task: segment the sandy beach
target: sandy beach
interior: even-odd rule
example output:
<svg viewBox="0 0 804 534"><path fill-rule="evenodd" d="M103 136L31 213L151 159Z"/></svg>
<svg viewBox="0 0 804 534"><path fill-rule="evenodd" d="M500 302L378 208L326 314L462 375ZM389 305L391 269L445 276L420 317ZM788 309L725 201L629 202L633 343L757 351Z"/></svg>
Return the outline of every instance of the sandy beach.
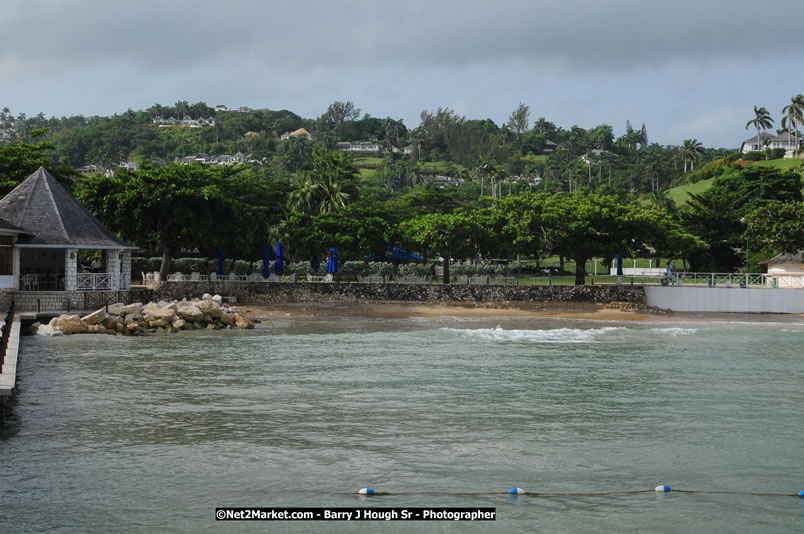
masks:
<svg viewBox="0 0 804 534"><path fill-rule="evenodd" d="M430 304L417 303L291 303L267 305L241 305L239 309L254 319L267 320L279 317L296 320L312 320L329 317L367 317L390 318L431 317L506 317L515 318L530 317L644 321L666 319L670 314L663 311L634 311L619 309L602 304L584 303L525 303L487 302L476 305L452 304Z"/></svg>
<svg viewBox="0 0 804 534"><path fill-rule="evenodd" d="M289 303L265 305L243 304L238 308L251 318L263 321L280 318L295 320L316 320L329 317L369 317L384 318L443 317L480 318L486 317L579 319L607 321L685 321L693 320L804 323L804 315L778 314L689 313L683 313L640 307L631 308L627 303L602 304L588 303L522 302L485 302L469 305L462 303L432 304L416 302L407 303L399 302L368 303L342 302L322 302L318 303Z"/></svg>

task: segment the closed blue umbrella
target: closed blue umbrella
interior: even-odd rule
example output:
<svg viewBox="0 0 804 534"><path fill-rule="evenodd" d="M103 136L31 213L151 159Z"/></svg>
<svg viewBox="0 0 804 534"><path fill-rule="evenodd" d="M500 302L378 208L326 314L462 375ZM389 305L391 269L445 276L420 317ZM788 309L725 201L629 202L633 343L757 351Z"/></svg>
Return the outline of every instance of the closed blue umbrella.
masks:
<svg viewBox="0 0 804 534"><path fill-rule="evenodd" d="M331 248L327 263L326 270L327 273L338 273L339 264L337 254L335 248Z"/></svg>
<svg viewBox="0 0 804 534"><path fill-rule="evenodd" d="M623 276L622 258L621 254L617 253L617 276Z"/></svg>
<svg viewBox="0 0 804 534"><path fill-rule="evenodd" d="M263 267L262 272L263 278L270 278L270 255L271 249L270 245L266 243L263 247Z"/></svg>
<svg viewBox="0 0 804 534"><path fill-rule="evenodd" d="M218 257L216 275L220 276L224 275L224 268L225 258L224 251L223 247L218 247Z"/></svg>
<svg viewBox="0 0 804 534"><path fill-rule="evenodd" d="M276 248L275 252L276 256L274 267L274 271L276 274L280 274L284 272L283 259L283 251L282 246L280 241L277 241Z"/></svg>

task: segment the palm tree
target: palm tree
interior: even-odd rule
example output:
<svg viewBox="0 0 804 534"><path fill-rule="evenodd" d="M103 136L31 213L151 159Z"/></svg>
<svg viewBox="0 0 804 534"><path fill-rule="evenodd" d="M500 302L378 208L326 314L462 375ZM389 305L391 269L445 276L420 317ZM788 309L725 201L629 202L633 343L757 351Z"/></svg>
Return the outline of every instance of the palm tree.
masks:
<svg viewBox="0 0 804 534"><path fill-rule="evenodd" d="M357 174L349 158L341 152L336 150L326 152L324 145L317 145L313 151L313 166L312 170L300 173L295 182L295 188L290 195L290 204L292 209L311 215L334 212L343 207L357 196L356 182Z"/></svg>
<svg viewBox="0 0 804 534"><path fill-rule="evenodd" d="M788 127L788 145L790 145L791 135L791 130L795 131L795 149L794 154L798 150L799 144L797 124L804 123L804 95L798 93L798 95L791 97L791 103L783 108L782 113L786 115L783 116L781 124L783 128Z"/></svg>
<svg viewBox="0 0 804 534"><path fill-rule="evenodd" d="M758 147L762 147L761 130L763 130L771 128L773 124L773 120L770 116L769 112L763 107L758 108L755 105L753 108L755 116L754 118L746 123L746 129L753 125L757 130L757 143ZM767 151L766 153L766 159L768 158Z"/></svg>
<svg viewBox="0 0 804 534"><path fill-rule="evenodd" d="M687 163L690 162L691 166L690 170L694 170L694 162L698 160L700 155L703 154L703 145L695 139L687 139L683 141L683 145L681 151L681 156L684 161L684 172L687 173Z"/></svg>

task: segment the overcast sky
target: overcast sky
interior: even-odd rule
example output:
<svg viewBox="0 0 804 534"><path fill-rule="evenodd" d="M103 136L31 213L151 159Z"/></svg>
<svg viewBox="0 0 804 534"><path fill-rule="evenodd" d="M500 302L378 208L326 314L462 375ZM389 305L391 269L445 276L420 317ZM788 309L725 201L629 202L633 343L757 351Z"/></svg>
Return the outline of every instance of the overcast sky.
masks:
<svg viewBox="0 0 804 534"><path fill-rule="evenodd" d="M645 122L651 143L676 144L693 137L711 147L736 147L751 134L744 128L754 105L767 107L779 128L782 109L794 94L804 93L804 31L801 0L567 0L555 1L531 0L279 1L139 0L2 0L0 11L0 105L28 115L109 115L183 100L257 108L288 109L308 118L316 118L335 100L349 100L371 116L402 118L410 129L418 125L421 110L447 106L471 119L490 118L501 126L521 101L531 107L531 121L542 116L565 128L610 123L621 136L627 119L638 129Z"/></svg>

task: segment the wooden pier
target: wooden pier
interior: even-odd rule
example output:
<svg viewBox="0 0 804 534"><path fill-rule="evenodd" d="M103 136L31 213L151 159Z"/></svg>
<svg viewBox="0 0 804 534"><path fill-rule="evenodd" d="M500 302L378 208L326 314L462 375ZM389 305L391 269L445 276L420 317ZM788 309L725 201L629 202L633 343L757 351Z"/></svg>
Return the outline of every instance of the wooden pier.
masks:
<svg viewBox="0 0 804 534"><path fill-rule="evenodd" d="M21 322L19 317L15 317L14 310L14 305L12 301L0 327L0 402L5 402L13 395L16 384L16 372L19 347Z"/></svg>

